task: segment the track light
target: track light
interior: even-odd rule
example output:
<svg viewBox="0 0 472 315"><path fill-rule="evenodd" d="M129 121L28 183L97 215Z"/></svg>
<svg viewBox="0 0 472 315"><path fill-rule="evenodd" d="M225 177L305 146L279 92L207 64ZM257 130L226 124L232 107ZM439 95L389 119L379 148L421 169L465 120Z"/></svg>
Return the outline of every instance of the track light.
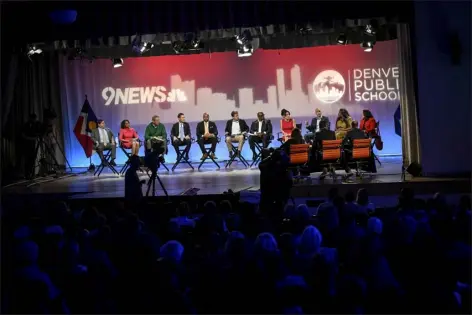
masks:
<svg viewBox="0 0 472 315"><path fill-rule="evenodd" d="M42 53L42 49L35 47L37 46L32 45L30 46L28 46L27 51L27 56L31 59L32 56L36 54L40 54Z"/></svg>
<svg viewBox="0 0 472 315"><path fill-rule="evenodd" d="M241 35L237 35L236 34L235 39L238 45L238 49L237 52L238 53L238 57L247 57L252 55L254 50L252 45L252 41L253 39L251 34L249 30L245 30Z"/></svg>
<svg viewBox="0 0 472 315"><path fill-rule="evenodd" d="M252 55L254 51L252 46L250 45L244 45L239 48L237 54L238 52L238 57L247 57L252 56Z"/></svg>
<svg viewBox="0 0 472 315"><path fill-rule="evenodd" d="M374 44L373 42L369 41L365 41L361 43L361 47L363 48L365 52L371 52L373 50Z"/></svg>
<svg viewBox="0 0 472 315"><path fill-rule="evenodd" d="M136 35L132 42L132 50L136 53L141 55L151 50L154 46L155 45L151 42L142 41L141 37L140 35Z"/></svg>
<svg viewBox="0 0 472 315"><path fill-rule="evenodd" d="M347 41L347 37L343 34L341 34L337 37L337 41L336 39L338 45L346 45Z"/></svg>
<svg viewBox="0 0 472 315"><path fill-rule="evenodd" d="M369 36L372 36L376 34L375 28L370 24L369 24L365 26L364 33Z"/></svg>
<svg viewBox="0 0 472 315"><path fill-rule="evenodd" d="M112 58L113 67L116 68L122 67L124 62L122 58L114 58L113 60Z"/></svg>
<svg viewBox="0 0 472 315"><path fill-rule="evenodd" d="M249 30L245 30L241 35L236 35L235 37L236 41L239 45L243 45L251 41L252 40L252 36Z"/></svg>

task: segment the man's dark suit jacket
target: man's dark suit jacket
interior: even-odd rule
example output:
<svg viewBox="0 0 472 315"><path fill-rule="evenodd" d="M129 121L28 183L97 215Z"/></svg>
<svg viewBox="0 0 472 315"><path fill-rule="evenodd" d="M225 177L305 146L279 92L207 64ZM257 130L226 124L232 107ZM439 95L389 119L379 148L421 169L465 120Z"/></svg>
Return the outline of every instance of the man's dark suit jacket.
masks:
<svg viewBox="0 0 472 315"><path fill-rule="evenodd" d="M239 119L238 123L239 122L241 133L250 131L249 130L249 128L245 121L243 119ZM225 129L225 134L231 136L232 130L232 125L233 121L232 119L227 121Z"/></svg>
<svg viewBox="0 0 472 315"><path fill-rule="evenodd" d="M316 117L312 119L311 124L305 128L311 132L315 132L317 127L318 119L319 119L326 122L326 127L329 131L330 127L330 122L328 118L324 116L323 116L320 118Z"/></svg>
<svg viewBox="0 0 472 315"><path fill-rule="evenodd" d="M171 134L172 138L175 137L179 138L179 126L180 122L178 122L174 124L171 129ZM186 122L183 123L184 131L184 136L188 136L191 137L190 125Z"/></svg>
<svg viewBox="0 0 472 315"><path fill-rule="evenodd" d="M272 133L272 125L270 120L264 120L262 121L261 132L271 136ZM258 133L259 127L258 129L258 125L259 121L257 120L253 122L252 122L250 130L251 133Z"/></svg>
<svg viewBox="0 0 472 315"><path fill-rule="evenodd" d="M350 138L352 140L360 139L364 139L368 138L365 132L361 130L358 128L354 128L347 132L346 137L346 138Z"/></svg>
<svg viewBox="0 0 472 315"><path fill-rule="evenodd" d="M197 124L196 131L197 140L199 140L205 133L204 121L202 121ZM215 123L211 121L209 121L208 129L209 133L213 134L217 137L218 133L217 127Z"/></svg>
<svg viewBox="0 0 472 315"><path fill-rule="evenodd" d="M317 150L321 148L322 144L322 141L327 140L336 140L335 132L327 129L322 129L318 132L316 132L315 137L315 141L313 145L313 150Z"/></svg>

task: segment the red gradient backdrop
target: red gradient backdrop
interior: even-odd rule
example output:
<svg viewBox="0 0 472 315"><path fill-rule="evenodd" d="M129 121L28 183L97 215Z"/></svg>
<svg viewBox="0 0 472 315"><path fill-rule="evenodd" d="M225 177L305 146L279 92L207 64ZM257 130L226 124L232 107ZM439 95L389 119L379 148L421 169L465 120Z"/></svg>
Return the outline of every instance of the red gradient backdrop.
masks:
<svg viewBox="0 0 472 315"><path fill-rule="evenodd" d="M128 118L141 135L153 115L158 114L168 131L180 112L184 113L194 132L197 123L206 111L216 123L221 134L224 130L224 122L229 119L231 110L239 110L241 118L247 120L248 124L254 120L258 111L263 111L273 124L276 133L279 129L280 111L284 108L290 110L297 122L301 123L313 117L315 108L320 108L325 116L329 117L333 127L339 108L345 107L354 119L360 120L363 108L369 108L377 119L381 121L385 147L382 154L401 154L401 138L394 133L393 115L399 104L397 86L398 64L396 41L378 42L371 53L364 52L358 45L334 46L280 50L257 50L252 57L240 58L233 52L176 56L127 58L122 68L113 68L110 60L97 60L91 64L62 60L61 69L63 89L64 123L66 127L66 152L72 165L77 166L88 164L78 143L74 140L70 126L74 126L86 93L97 117L104 118L109 128L118 133L121 120ZM331 103L322 102L314 92L313 83L318 74L326 70L335 70L341 77L330 78L334 83L344 81L344 88L333 92L342 97ZM169 101L160 102L160 94L142 95L146 92L164 89ZM355 100L355 87L360 85L357 92L367 92L368 99ZM191 152L192 159L200 156L200 150L195 145ZM223 142L218 148L217 154L227 155ZM354 73L365 75L355 83ZM378 74L377 78L371 78L371 69ZM389 91L391 98L383 100ZM332 92L327 87L326 94ZM170 160L174 153L170 150Z"/></svg>

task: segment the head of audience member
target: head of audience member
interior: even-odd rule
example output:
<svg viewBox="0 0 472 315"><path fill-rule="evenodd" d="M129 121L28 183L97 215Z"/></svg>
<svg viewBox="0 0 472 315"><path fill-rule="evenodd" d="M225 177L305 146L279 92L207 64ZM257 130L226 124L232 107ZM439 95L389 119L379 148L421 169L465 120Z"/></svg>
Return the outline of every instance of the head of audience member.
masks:
<svg viewBox="0 0 472 315"><path fill-rule="evenodd" d="M183 113L179 113L177 117L179 122L182 123L186 122L185 121L185 115Z"/></svg>
<svg viewBox="0 0 472 315"><path fill-rule="evenodd" d="M263 256L269 254L274 254L278 252L278 247L277 242L273 235L270 233L265 232L258 235L255 241L254 245L254 249L255 253L257 256L261 255Z"/></svg>
<svg viewBox="0 0 472 315"><path fill-rule="evenodd" d="M234 121L238 121L239 119L239 115L238 111L233 111L231 112L231 116L233 120Z"/></svg>
<svg viewBox="0 0 472 315"><path fill-rule="evenodd" d="M121 125L121 129L125 129L126 127L126 129L130 128L130 124L129 120L126 120L126 119L122 121L120 127Z"/></svg>
<svg viewBox="0 0 472 315"><path fill-rule="evenodd" d="M258 112L257 115L257 117L259 121L263 121L265 118L265 116L263 112Z"/></svg>
<svg viewBox="0 0 472 315"><path fill-rule="evenodd" d="M417 231L417 227L418 225L416 220L412 217L408 215L404 216L399 219L399 235L398 233L399 241L403 244L411 244L413 241Z"/></svg>
<svg viewBox="0 0 472 315"><path fill-rule="evenodd" d="M181 202L180 202L176 210L176 216L187 216L191 214L190 206L188 202L183 201Z"/></svg>
<svg viewBox="0 0 472 315"><path fill-rule="evenodd" d="M300 240L299 249L299 253L303 255L314 255L320 252L322 240L322 235L320 231L314 226L310 225L305 228L301 236Z"/></svg>
<svg viewBox="0 0 472 315"><path fill-rule="evenodd" d="M97 122L97 126L100 128L105 128L105 121L102 119L98 119Z"/></svg>
<svg viewBox="0 0 472 315"><path fill-rule="evenodd" d="M160 123L160 117L156 115L155 114L152 118L152 123L154 126L158 126Z"/></svg>
<svg viewBox="0 0 472 315"><path fill-rule="evenodd" d="M228 258L229 257L232 261L239 260L240 260L244 258L246 254L245 243L245 237L241 232L237 231L232 231L229 235L224 247L224 251Z"/></svg>
<svg viewBox="0 0 472 315"><path fill-rule="evenodd" d="M39 246L35 242L27 240L29 241L23 241L18 244L15 249L15 265L18 267L24 267L36 265L38 261L39 255Z"/></svg>
<svg viewBox="0 0 472 315"><path fill-rule="evenodd" d="M291 138L294 139L298 140L302 139L302 135L300 129L296 128L294 128L291 133Z"/></svg>
<svg viewBox="0 0 472 315"><path fill-rule="evenodd" d="M358 127L358 122L354 120L353 120L351 124L352 129L357 129Z"/></svg>
<svg viewBox="0 0 472 315"><path fill-rule="evenodd" d="M210 118L209 114L208 113L204 113L203 116L203 120L204 122L208 122Z"/></svg>
<svg viewBox="0 0 472 315"><path fill-rule="evenodd" d="M369 203L369 196L367 190L364 188L362 188L358 190L357 194L356 203L359 205L363 206L367 206Z"/></svg>
<svg viewBox="0 0 472 315"><path fill-rule="evenodd" d="M208 216L211 215L216 215L218 210L215 202L213 201L206 201L204 204L203 208L204 210L204 215Z"/></svg>
<svg viewBox="0 0 472 315"><path fill-rule="evenodd" d="M221 213L225 214L229 214L233 212L233 208L231 202L228 200L222 200L220 203L219 208Z"/></svg>
<svg viewBox="0 0 472 315"><path fill-rule="evenodd" d="M415 196L414 191L410 188L406 187L408 188L403 188L401 189L399 197L398 196L399 202L399 207L403 210L413 210L414 204L414 200Z"/></svg>
<svg viewBox="0 0 472 315"><path fill-rule="evenodd" d="M327 128L327 124L325 120L321 120L319 124L320 131L321 130L326 130Z"/></svg>
<svg viewBox="0 0 472 315"><path fill-rule="evenodd" d="M355 194L351 191L348 191L345 195L345 197L344 198L346 203L351 203L355 202L356 196L355 198Z"/></svg>
<svg viewBox="0 0 472 315"><path fill-rule="evenodd" d="M352 275L346 275L340 279L338 289L338 293L340 301L340 313L363 314L365 313L364 306L366 302L367 292L367 285L366 281L362 278L358 276Z"/></svg>
<svg viewBox="0 0 472 315"><path fill-rule="evenodd" d="M279 243L278 241L279 249L282 254L291 256L292 257L296 254L297 250L297 248L293 235L290 233L283 233L279 238Z"/></svg>
<svg viewBox="0 0 472 315"><path fill-rule="evenodd" d="M364 119L367 120L371 118L373 118L373 116L370 110L366 109L364 109L362 113Z"/></svg>
<svg viewBox="0 0 472 315"><path fill-rule="evenodd" d="M290 111L286 110L287 109L282 109L281 111L281 115L283 119L287 120L287 121L291 119L291 115Z"/></svg>
<svg viewBox="0 0 472 315"><path fill-rule="evenodd" d="M316 117L321 118L322 117L322 113L320 109L318 108L317 107L315 111Z"/></svg>
<svg viewBox="0 0 472 315"><path fill-rule="evenodd" d="M165 261L177 263L181 261L184 252L184 248L182 244L179 242L175 240L171 240L161 246L160 251L160 253L161 259Z"/></svg>
<svg viewBox="0 0 472 315"><path fill-rule="evenodd" d="M367 231L372 235L381 235L383 230L383 224L381 220L379 218L375 217L370 217L367 222Z"/></svg>

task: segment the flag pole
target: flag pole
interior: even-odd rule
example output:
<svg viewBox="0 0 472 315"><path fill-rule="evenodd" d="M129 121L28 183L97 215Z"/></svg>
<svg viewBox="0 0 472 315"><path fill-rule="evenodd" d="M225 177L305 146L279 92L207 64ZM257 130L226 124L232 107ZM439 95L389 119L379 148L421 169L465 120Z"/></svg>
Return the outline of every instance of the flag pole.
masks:
<svg viewBox="0 0 472 315"><path fill-rule="evenodd" d="M89 160L89 165L88 170L89 172L93 172L95 170L95 166L92 162L92 158L90 155ZM88 99L87 94L85 94L85 100L87 101ZM91 137L87 137L87 144L88 146L88 141L90 141L89 138ZM88 129L88 126L87 127Z"/></svg>

